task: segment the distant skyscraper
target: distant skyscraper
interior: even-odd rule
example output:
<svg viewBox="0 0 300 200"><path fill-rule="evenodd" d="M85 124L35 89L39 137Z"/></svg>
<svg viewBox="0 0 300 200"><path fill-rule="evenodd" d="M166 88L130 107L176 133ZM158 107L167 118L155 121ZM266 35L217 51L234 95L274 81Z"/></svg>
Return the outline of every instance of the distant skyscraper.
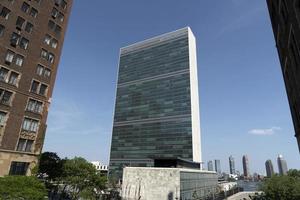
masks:
<svg viewBox="0 0 300 200"><path fill-rule="evenodd" d="M214 171L213 162L214 161L208 161L207 165L208 169L208 171Z"/></svg>
<svg viewBox="0 0 300 200"><path fill-rule="evenodd" d="M215 171L219 174L221 174L221 167L220 160L215 160Z"/></svg>
<svg viewBox="0 0 300 200"><path fill-rule="evenodd" d="M230 174L235 174L235 162L233 156L231 156L230 155L229 160Z"/></svg>
<svg viewBox="0 0 300 200"><path fill-rule="evenodd" d="M267 160L265 163L266 170L267 176L267 177L271 177L274 173L274 170L273 165L271 160Z"/></svg>
<svg viewBox="0 0 300 200"><path fill-rule="evenodd" d="M300 64L300 39L299 6L299 0L267 0L267 2L271 20L278 53L284 80L292 117L295 131L295 137L297 138L299 150L300 150L300 97L299 93L300 89L300 70L299 72Z"/></svg>
<svg viewBox="0 0 300 200"><path fill-rule="evenodd" d="M122 175L122 167L127 166L152 167L154 164L153 159L158 158L181 158L201 163L200 133L200 121L198 95L197 64L196 57L196 41L191 29L187 27L170 33L164 34L120 49L119 69L114 118L109 169L111 174L115 174L119 179Z"/></svg>
<svg viewBox="0 0 300 200"><path fill-rule="evenodd" d="M286 175L288 171L287 164L287 163L284 159L282 155L278 155L277 161L278 165L279 174L282 175Z"/></svg>
<svg viewBox="0 0 300 200"><path fill-rule="evenodd" d="M243 165L244 178L245 177L249 177L250 176L249 163L248 156L246 155L244 155L242 159Z"/></svg>

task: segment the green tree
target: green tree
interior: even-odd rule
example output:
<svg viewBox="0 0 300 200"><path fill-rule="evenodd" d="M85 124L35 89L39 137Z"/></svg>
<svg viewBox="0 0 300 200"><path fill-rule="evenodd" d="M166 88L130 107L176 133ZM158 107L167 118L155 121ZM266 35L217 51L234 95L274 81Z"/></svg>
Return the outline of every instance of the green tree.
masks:
<svg viewBox="0 0 300 200"><path fill-rule="evenodd" d="M106 183L106 178L97 173L95 167L84 159L79 157L75 157L75 158L65 161L63 165L63 171L61 179L66 186L64 190L65 192L69 193L72 199L77 199L80 197L87 199L97 199L101 190L105 189Z"/></svg>
<svg viewBox="0 0 300 200"><path fill-rule="evenodd" d="M270 178L265 180L263 184L261 189L263 192L263 194L259 195L252 199L259 200L272 200L276 199L281 200L296 200L300 199L300 171L298 170L290 170L287 175L280 176L276 175L275 175Z"/></svg>
<svg viewBox="0 0 300 200"><path fill-rule="evenodd" d="M0 179L0 199L6 200L12 199L33 200L37 200L44 199L47 195L47 191L44 184L34 177L22 176L6 176L1 178Z"/></svg>
<svg viewBox="0 0 300 200"><path fill-rule="evenodd" d="M52 152L45 152L40 155L40 159L38 167L38 173L45 174L47 174L49 180L53 180L62 176L63 168L63 161L56 153Z"/></svg>

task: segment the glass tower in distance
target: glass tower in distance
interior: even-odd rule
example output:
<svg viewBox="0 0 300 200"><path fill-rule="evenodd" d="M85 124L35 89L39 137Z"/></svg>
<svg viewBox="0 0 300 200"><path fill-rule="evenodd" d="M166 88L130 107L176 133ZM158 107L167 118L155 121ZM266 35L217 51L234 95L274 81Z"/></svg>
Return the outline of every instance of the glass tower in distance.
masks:
<svg viewBox="0 0 300 200"><path fill-rule="evenodd" d="M231 157L230 155L229 160L230 174L236 174L235 171L235 161L232 155Z"/></svg>
<svg viewBox="0 0 300 200"><path fill-rule="evenodd" d="M154 166L154 158L180 158L201 163L200 130L200 122L198 92L196 49L196 40L190 28L187 27L173 32L167 33L120 49L120 56L116 98L112 137L110 157L110 174L121 178L123 167L127 166L138 167L150 167Z"/></svg>

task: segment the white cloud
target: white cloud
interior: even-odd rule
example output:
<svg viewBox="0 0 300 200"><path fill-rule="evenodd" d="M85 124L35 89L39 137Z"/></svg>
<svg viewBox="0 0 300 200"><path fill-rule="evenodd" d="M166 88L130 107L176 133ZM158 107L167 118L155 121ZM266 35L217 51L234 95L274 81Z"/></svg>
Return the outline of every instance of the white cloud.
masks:
<svg viewBox="0 0 300 200"><path fill-rule="evenodd" d="M278 131L282 129L279 127L270 127L272 128L262 129L253 129L248 131L248 133L249 133L253 135L271 135L276 134L274 133Z"/></svg>

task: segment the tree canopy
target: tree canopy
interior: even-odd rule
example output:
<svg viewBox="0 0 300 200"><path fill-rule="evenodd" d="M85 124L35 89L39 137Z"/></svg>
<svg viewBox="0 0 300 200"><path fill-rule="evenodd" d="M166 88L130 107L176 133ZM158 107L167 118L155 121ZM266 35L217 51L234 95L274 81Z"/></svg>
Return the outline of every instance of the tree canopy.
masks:
<svg viewBox="0 0 300 200"><path fill-rule="evenodd" d="M0 199L13 199L34 200L39 200L44 199L47 195L47 191L44 184L34 177L22 176L7 176L3 177L0 177Z"/></svg>

